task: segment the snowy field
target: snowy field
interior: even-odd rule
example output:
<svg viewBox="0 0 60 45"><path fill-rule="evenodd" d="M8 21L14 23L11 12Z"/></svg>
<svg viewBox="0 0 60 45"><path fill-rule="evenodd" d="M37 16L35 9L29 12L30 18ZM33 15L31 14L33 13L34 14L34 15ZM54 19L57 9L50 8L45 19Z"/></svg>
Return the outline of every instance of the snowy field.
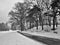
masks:
<svg viewBox="0 0 60 45"><path fill-rule="evenodd" d="M15 31L7 31L5 32L0 32L0 45L47 45L42 43L41 43L28 38L20 34Z"/></svg>
<svg viewBox="0 0 60 45"><path fill-rule="evenodd" d="M53 31L51 30L52 26L51 28L47 26L44 26L44 30L42 30L41 31L41 27L40 25L38 30L36 30L36 27L33 28L26 31L22 31L22 33L27 33L33 35L42 36L51 38L60 39L60 24L55 31ZM48 30L48 32L46 31L45 30ZM58 33L53 33L56 32Z"/></svg>

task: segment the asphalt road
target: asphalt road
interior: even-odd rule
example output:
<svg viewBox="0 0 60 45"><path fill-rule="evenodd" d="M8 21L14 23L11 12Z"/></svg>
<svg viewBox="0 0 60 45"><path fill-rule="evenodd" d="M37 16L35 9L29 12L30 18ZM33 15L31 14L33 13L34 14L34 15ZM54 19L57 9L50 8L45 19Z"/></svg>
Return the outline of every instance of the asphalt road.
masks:
<svg viewBox="0 0 60 45"><path fill-rule="evenodd" d="M8 32L6 33L0 33L0 45L46 45L42 43L40 43L38 42L26 37L16 32Z"/></svg>
<svg viewBox="0 0 60 45"><path fill-rule="evenodd" d="M25 33L17 32L23 35L36 41L41 42L47 45L60 45L60 40L58 39L50 38L39 36L37 36Z"/></svg>

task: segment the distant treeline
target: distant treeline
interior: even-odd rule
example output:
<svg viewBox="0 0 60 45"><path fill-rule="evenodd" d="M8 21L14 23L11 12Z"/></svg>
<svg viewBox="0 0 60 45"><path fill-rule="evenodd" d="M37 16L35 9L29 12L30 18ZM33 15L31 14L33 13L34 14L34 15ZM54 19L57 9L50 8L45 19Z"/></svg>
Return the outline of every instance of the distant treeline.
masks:
<svg viewBox="0 0 60 45"><path fill-rule="evenodd" d="M9 30L9 29L8 25L4 23L0 23L0 31L5 31Z"/></svg>

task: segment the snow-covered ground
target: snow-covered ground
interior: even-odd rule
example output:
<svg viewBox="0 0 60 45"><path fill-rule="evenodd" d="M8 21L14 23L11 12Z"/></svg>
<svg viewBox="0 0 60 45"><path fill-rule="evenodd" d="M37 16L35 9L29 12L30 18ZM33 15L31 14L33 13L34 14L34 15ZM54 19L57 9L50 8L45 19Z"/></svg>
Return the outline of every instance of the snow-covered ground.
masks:
<svg viewBox="0 0 60 45"><path fill-rule="evenodd" d="M10 31L0 31L0 33L6 33L15 32L17 31L8 30Z"/></svg>
<svg viewBox="0 0 60 45"><path fill-rule="evenodd" d="M40 30L42 29L41 28L41 27L40 25L38 30L36 30L36 27L33 28L26 31L22 31L22 33L27 33L32 35L41 36L52 38L60 39L60 25L58 26L56 31L52 31L50 27L46 26L44 26L44 30ZM46 31L45 30L50 30L48 32ZM53 32L58 32L56 33Z"/></svg>
<svg viewBox="0 0 60 45"><path fill-rule="evenodd" d="M30 39L16 32L16 31L9 31L9 32L7 31L7 32L2 32L2 33L0 33L0 45L47 45L42 43L42 42L38 42L31 39ZM8 32L8 33L7 33Z"/></svg>
<svg viewBox="0 0 60 45"><path fill-rule="evenodd" d="M10 30L11 31L1 31L0 34L0 45L47 45L42 43L43 42L38 42L28 38L16 32L19 30L14 31ZM48 27L44 26L44 30L42 32L41 27L41 25L37 31L35 26L34 28L33 28L26 31L22 31L22 33L27 33L32 35L41 36L52 38L60 39L60 24L57 28L57 30L55 32L57 32L57 34L55 33L54 34L52 30L51 32L51 28L47 26ZM46 32L45 30L46 28L49 29L49 32Z"/></svg>

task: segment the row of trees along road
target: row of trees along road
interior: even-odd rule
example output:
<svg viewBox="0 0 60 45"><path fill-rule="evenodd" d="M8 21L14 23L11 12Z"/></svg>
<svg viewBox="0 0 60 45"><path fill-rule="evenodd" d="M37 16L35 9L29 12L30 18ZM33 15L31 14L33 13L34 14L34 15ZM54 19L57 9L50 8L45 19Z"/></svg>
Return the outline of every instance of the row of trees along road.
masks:
<svg viewBox="0 0 60 45"><path fill-rule="evenodd" d="M43 29L43 24L44 16L48 16L53 17L53 30L55 30L55 26L56 24L55 20L57 15L57 12L60 12L58 10L60 6L60 4L59 0L58 1L56 0L50 1L52 0L24 0L24 3L17 2L13 8L14 9L10 11L9 14L11 16L10 19L11 24L12 22L12 26L13 28L15 24L15 26L14 30L18 24L19 25L21 30L24 30L25 28L25 23L30 22L30 29L31 27L31 23L34 23L38 30L38 24L39 26L38 21L42 26L42 31ZM51 23L49 19L49 26L51 26Z"/></svg>

